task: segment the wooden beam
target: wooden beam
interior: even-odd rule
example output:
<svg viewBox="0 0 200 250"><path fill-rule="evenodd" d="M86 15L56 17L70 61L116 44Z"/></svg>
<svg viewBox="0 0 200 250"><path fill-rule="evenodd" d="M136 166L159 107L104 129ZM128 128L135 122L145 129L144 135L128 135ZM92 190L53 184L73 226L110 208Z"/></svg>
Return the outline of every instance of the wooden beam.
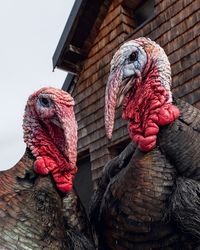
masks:
<svg viewBox="0 0 200 250"><path fill-rule="evenodd" d="M76 74L80 71L80 67L78 65L65 60L64 60L60 66L58 67L66 71L70 72L74 74Z"/></svg>
<svg viewBox="0 0 200 250"><path fill-rule="evenodd" d="M81 56L82 58L84 55L83 49L82 51L80 48L79 48L71 44L69 44L67 50L68 48L68 51L72 52Z"/></svg>

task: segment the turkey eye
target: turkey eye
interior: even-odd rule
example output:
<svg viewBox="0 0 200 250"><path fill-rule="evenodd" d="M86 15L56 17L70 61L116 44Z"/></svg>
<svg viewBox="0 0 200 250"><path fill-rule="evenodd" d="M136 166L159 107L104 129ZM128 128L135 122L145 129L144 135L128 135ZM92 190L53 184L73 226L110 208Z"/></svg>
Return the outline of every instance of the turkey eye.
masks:
<svg viewBox="0 0 200 250"><path fill-rule="evenodd" d="M50 107L50 103L48 99L44 97L42 97L39 99L41 106L46 107Z"/></svg>
<svg viewBox="0 0 200 250"><path fill-rule="evenodd" d="M136 61L138 59L138 55L137 51L133 52L129 57L129 61L132 62Z"/></svg>

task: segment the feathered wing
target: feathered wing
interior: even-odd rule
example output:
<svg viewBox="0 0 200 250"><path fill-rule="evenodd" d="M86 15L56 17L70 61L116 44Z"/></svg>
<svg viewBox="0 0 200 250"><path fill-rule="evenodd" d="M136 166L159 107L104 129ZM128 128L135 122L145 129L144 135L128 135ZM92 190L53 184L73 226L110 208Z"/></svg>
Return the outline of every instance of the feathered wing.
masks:
<svg viewBox="0 0 200 250"><path fill-rule="evenodd" d="M158 144L161 150L166 157L174 166L177 171L179 178L177 178L173 194L172 194L170 206L171 213L180 226L184 231L189 232L193 235L197 236L200 240L200 155L199 151L200 141L200 111L191 105L181 100L176 100L175 103L179 109L181 114L179 119L172 124L162 129L159 135Z"/></svg>
<svg viewBox="0 0 200 250"><path fill-rule="evenodd" d="M200 239L200 182L192 179L191 178L179 177L178 179L177 177L175 189L172 195L170 205L170 211L172 218L174 218L180 228L185 232L189 233L194 236Z"/></svg>
<svg viewBox="0 0 200 250"><path fill-rule="evenodd" d="M112 178L113 178L125 167L126 167L132 156L135 151L136 147L134 143L130 142L126 148L120 153L120 155L114 158L107 163L104 168L100 179L98 184L98 188L95 190L93 195L91 199L90 206L89 215L91 220L95 223L97 216L99 213L101 203L106 190Z"/></svg>
<svg viewBox="0 0 200 250"><path fill-rule="evenodd" d="M200 110L199 110L185 102L177 99L176 103L181 113L180 118L168 126L162 128L159 134L158 145L166 156L174 165L180 175L191 178L196 180L200 180L200 156L199 152L200 134Z"/></svg>
<svg viewBox="0 0 200 250"><path fill-rule="evenodd" d="M101 177L99 181L97 189L95 190L90 203L89 216L90 222L93 230L93 234L95 238L96 241L98 241L98 236L101 225L101 223L99 223L101 213L104 208L102 205L104 198L105 193L110 182L124 167L126 167L132 156L135 151L136 147L134 143L130 142L126 148L120 153L120 155L109 161L105 166Z"/></svg>
<svg viewBox="0 0 200 250"><path fill-rule="evenodd" d="M78 198L73 190L69 194L69 198L68 199L63 195L58 192L51 176L40 176L33 171L35 159L28 148L20 161L12 168L8 170L0 172L0 182L1 186L0 193L0 248L12 249L41 249L46 247L57 250L64 249L84 249L90 250L94 249L92 239L89 233L90 228L86 218L86 214L82 207L81 201Z"/></svg>

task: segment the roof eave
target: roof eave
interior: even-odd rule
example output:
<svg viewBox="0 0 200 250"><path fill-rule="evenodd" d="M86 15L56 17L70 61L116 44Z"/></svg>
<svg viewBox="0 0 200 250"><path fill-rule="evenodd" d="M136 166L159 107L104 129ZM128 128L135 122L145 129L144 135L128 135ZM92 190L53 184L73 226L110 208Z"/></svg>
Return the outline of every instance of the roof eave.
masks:
<svg viewBox="0 0 200 250"><path fill-rule="evenodd" d="M66 46L70 46L70 40L73 35L75 28L77 22L76 21L79 16L83 5L86 0L76 0L74 4L71 12L68 19L66 24L59 41L57 47L55 51L52 59L53 63L53 69L55 69L55 67L59 67L60 63L59 60L61 57L61 56L63 53Z"/></svg>

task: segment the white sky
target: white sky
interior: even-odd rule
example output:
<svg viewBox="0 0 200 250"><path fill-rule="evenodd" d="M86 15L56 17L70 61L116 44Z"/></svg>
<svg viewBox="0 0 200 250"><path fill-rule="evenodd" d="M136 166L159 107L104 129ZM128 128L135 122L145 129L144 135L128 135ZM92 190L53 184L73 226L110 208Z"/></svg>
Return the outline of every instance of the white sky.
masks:
<svg viewBox="0 0 200 250"><path fill-rule="evenodd" d="M25 146L23 139L22 122L25 104L28 97L33 91L45 86L52 86L61 88L66 76L66 72L57 69L52 73L52 58L71 9L75 0L36 0L32 1L24 0L7 0L1 1L0 8L0 91L1 95L0 102L0 169L6 169L12 167L21 157L25 150Z"/></svg>

